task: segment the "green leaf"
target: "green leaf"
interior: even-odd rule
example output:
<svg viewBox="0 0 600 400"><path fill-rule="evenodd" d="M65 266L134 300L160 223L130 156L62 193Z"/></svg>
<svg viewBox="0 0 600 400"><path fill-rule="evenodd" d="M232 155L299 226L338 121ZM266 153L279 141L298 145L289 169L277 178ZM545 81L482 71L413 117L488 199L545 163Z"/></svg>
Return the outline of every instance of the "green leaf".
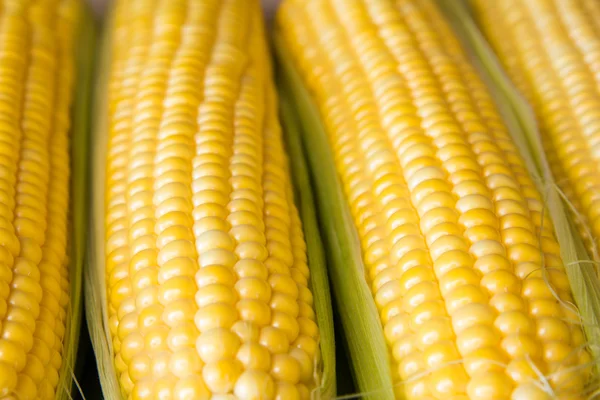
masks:
<svg viewBox="0 0 600 400"><path fill-rule="evenodd" d="M331 399L336 396L336 372L335 343L332 308L332 301L330 293L326 259L316 214L314 196L306 163L298 126L292 105L286 97L282 96L281 101L281 114L295 191L296 203L299 209L307 246L308 260L311 276L310 284L314 299L314 305L320 333L320 344L322 365L320 393L320 398Z"/></svg>
<svg viewBox="0 0 600 400"><path fill-rule="evenodd" d="M77 77L74 89L73 124L71 135L71 225L70 284L70 303L67 315L63 359L60 371L56 396L56 400L65 400L72 399L71 392L75 375L75 367L79 342L82 313L82 279L86 255L88 224L88 195L89 191L88 182L89 167L88 162L92 82L96 29L90 10L82 5L78 36L79 40L76 57L76 65Z"/></svg>
<svg viewBox="0 0 600 400"><path fill-rule="evenodd" d="M336 171L326 132L321 122L319 114L295 67L279 33L275 29L274 42L279 67L281 95L287 100L296 113L295 121L285 123L288 128L291 124L298 129L287 129L285 133L293 141L300 134L315 190L319 219L326 248L331 261L328 265L334 294L339 305L338 309L349 347L354 375L362 398L376 400L395 399L387 347L377 309L370 289L365 278L365 270L360 251L361 247L343 190ZM296 152L290 156L294 159L302 155Z"/></svg>
<svg viewBox="0 0 600 400"><path fill-rule="evenodd" d="M101 387L105 399L117 400L123 399L114 365L114 355L108 321L106 289L105 282L105 267L104 248L105 244L104 209L105 161L108 132L106 124L107 104L108 75L110 70L110 48L113 30L111 25L104 27L100 49L99 66L95 86L92 147L94 151L92 155L92 182L91 217L88 250L88 259L84 276L85 284L84 288L86 316L90 338L94 350ZM108 21L114 20L109 17Z"/></svg>

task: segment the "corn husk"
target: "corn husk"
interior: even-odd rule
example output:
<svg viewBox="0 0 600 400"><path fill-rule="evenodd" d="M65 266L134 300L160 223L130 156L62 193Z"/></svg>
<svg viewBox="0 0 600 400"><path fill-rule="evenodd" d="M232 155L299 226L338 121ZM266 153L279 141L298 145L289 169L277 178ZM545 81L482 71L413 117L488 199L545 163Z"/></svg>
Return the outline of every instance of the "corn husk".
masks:
<svg viewBox="0 0 600 400"><path fill-rule="evenodd" d="M79 9L78 43L76 58L76 69L77 74L72 112L73 118L71 134L71 226L69 278L70 282L70 302L67 314L65 335L63 345L63 360L59 374L59 380L56 392L56 400L67 400L73 398L71 393L75 376L75 367L79 342L83 303L82 290L83 272L86 255L88 220L88 184L89 180L88 149L89 140L92 82L96 28L91 12L86 6L82 5Z"/></svg>
<svg viewBox="0 0 600 400"><path fill-rule="evenodd" d="M510 130L511 135L526 162L530 173L538 185L538 189L545 197L545 204L554 224L556 236L560 245L561 252L576 304L581 315L581 319L597 369L600 356L600 282L596 273L594 260L588 255L572 214L570 213L571 207L560 193L557 185L552 176L550 166L544 152L537 122L532 108L509 79L487 41L479 30L464 0L436 0L462 42L464 47L472 56L473 62L488 85Z"/></svg>
<svg viewBox="0 0 600 400"><path fill-rule="evenodd" d="M281 101L281 117L286 136L286 140L295 192L295 200L301 216L307 247L309 268L311 273L310 288L314 296L314 306L318 325L320 329L321 371L321 382L318 392L315 397L321 399L333 399L336 395L336 373L335 342L332 311L332 301L330 293L326 259L316 214L314 196L309 173L304 156L304 152L292 105L284 97Z"/></svg>
<svg viewBox="0 0 600 400"><path fill-rule="evenodd" d="M109 15L102 40L101 60L96 85L95 113L93 146L94 150L93 173L92 227L89 246L89 260L85 276L86 314L91 341L95 352L100 382L105 399L124 399L114 365L114 355L108 323L106 287L105 283L104 218L105 159L108 133L106 123L106 115L108 115L106 90L111 57L110 50L112 39L112 19ZM311 395L316 399L330 399L336 396L335 353L331 299L324 252L313 206L312 191L308 179L306 167L299 157L295 157L291 164L292 176L295 185L295 199L302 221L307 247L308 263L311 273L310 284L314 299L314 306L320 333L321 363L317 367L321 376L320 386ZM301 151L294 144L289 144L289 152Z"/></svg>
<svg viewBox="0 0 600 400"><path fill-rule="evenodd" d="M85 287L84 285L86 318L90 338L95 355L99 379L104 399L123 399L114 365L114 356L108 322L106 287L105 283L104 230L104 202L105 164L107 140L107 129L105 116L108 112L106 91L110 66L110 47L112 36L111 21L110 14L107 19L108 23L104 28L100 45L99 65L95 85L92 147L94 151L92 155L92 185L90 230L88 248L88 260L84 275Z"/></svg>
<svg viewBox="0 0 600 400"><path fill-rule="evenodd" d="M329 258L328 266L333 290L338 306L338 311L351 355L352 371L362 398L376 400L395 399L387 348L377 309L365 277L365 269L363 264L358 236L335 167L326 132L321 122L318 111L293 64L291 56L285 47L281 34L275 28L274 41L280 75L279 84L281 95L296 113L294 118L285 114L288 141L297 142L299 134L304 148L303 155L298 151L289 154L293 158L304 156L309 167L316 194L315 198L320 217L319 222Z"/></svg>

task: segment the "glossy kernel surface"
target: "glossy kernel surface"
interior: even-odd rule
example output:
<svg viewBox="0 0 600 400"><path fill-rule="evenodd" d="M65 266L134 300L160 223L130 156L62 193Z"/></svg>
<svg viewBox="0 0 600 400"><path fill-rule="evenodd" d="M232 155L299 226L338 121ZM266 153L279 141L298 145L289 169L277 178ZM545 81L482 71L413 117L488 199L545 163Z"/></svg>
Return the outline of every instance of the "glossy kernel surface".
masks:
<svg viewBox="0 0 600 400"><path fill-rule="evenodd" d="M51 0L29 1L0 1L0 78L3 88L0 98L0 398L18 398L24 400L54 400L58 385L69 307L70 175L70 138L74 85L77 74L75 68L76 35L81 4L75 0Z"/></svg>
<svg viewBox="0 0 600 400"><path fill-rule="evenodd" d="M277 27L320 113L361 246L367 281L380 315L389 351L397 397L412 399L507 399L536 393L530 382L541 378L528 372L539 371L560 399L580 395L587 376L576 371L590 356L576 339L583 334L568 304L573 304L569 284L549 217L545 214L542 199L488 91L433 0L285 0L278 15Z"/></svg>
<svg viewBox="0 0 600 400"><path fill-rule="evenodd" d="M129 399L165 399L190 400L216 398L273 399L288 394L305 400L318 383L319 336L309 284L309 270L301 221L294 203L290 174L277 114L277 103L259 0L116 0L113 11L110 72L108 94L108 143L105 190L106 266L107 295L116 366L123 394Z"/></svg>
<svg viewBox="0 0 600 400"><path fill-rule="evenodd" d="M593 0L527 0L523 1L503 0L498 1L480 0L471 0L474 14L512 81L532 105L539 123L545 149L558 185L577 211L576 221L590 251L597 257L600 243L600 181L600 70L600 4Z"/></svg>

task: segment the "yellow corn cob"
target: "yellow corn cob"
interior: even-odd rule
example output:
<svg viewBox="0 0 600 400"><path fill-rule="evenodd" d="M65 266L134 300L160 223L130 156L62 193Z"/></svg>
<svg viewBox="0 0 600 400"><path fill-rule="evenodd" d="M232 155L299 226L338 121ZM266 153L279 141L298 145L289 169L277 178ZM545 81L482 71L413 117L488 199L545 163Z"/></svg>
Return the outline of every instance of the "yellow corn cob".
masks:
<svg viewBox="0 0 600 400"><path fill-rule="evenodd" d="M589 374L590 355L584 347L584 339L556 239L538 193L489 94L432 0L284 0L277 17L277 27L318 109L327 133L337 170L361 245L366 279L371 288L387 342L396 397L414 399L522 399L579 398Z"/></svg>
<svg viewBox="0 0 600 400"><path fill-rule="evenodd" d="M105 185L106 273L108 309L117 372L123 394L130 399L206 399L213 395L232 395L240 399L308 399L318 380L319 330L315 321L305 243L299 216L294 204L288 168L277 117L276 100L258 0L120 0L115 2L108 95L108 117L109 131Z"/></svg>
<svg viewBox="0 0 600 400"><path fill-rule="evenodd" d="M558 184L576 210L580 229L593 256L597 257L600 240L600 153L600 19L600 3L594 0L527 0L523 1L503 0L471 0L477 19L515 85L533 106L540 125L544 144Z"/></svg>
<svg viewBox="0 0 600 400"><path fill-rule="evenodd" d="M0 80L3 89L0 98L0 281L0 399L55 399L61 366L65 353L64 342L69 301L69 210L70 202L69 185L70 173L69 136L75 74L75 33L81 4L75 0L0 1Z"/></svg>

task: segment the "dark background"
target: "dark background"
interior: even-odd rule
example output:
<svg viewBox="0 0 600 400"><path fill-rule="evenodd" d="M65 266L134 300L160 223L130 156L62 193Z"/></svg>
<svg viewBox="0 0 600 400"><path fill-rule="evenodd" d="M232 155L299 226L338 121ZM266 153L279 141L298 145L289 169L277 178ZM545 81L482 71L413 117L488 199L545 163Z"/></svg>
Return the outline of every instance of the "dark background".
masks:
<svg viewBox="0 0 600 400"><path fill-rule="evenodd" d="M73 387L73 400L102 400L103 398L99 382L95 359L88 333L88 329L85 320L85 314L82 322L77 367L76 378L83 391L84 398L75 384Z"/></svg>

